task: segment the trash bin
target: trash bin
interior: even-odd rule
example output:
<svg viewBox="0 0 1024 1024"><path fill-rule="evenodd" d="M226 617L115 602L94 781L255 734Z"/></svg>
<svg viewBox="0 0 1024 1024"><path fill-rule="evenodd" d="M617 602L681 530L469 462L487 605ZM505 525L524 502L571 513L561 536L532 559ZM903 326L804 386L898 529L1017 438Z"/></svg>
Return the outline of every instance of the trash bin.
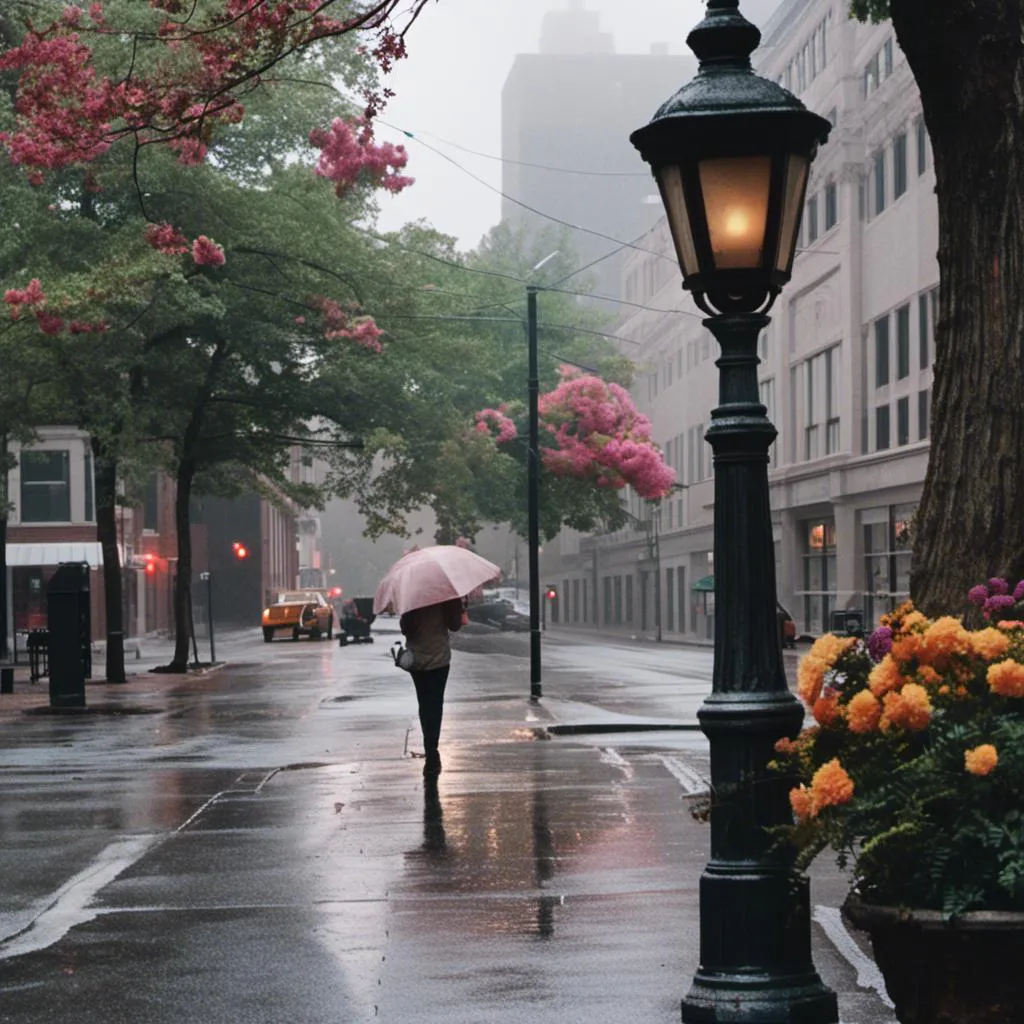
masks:
<svg viewBox="0 0 1024 1024"><path fill-rule="evenodd" d="M50 706L56 708L85 707L84 681L91 672L90 569L87 563L69 563L59 563L47 586L47 607L50 695Z"/></svg>
<svg viewBox="0 0 1024 1024"><path fill-rule="evenodd" d="M844 610L834 610L830 612L830 632L838 635L847 636L864 637L864 612L859 609L846 609Z"/></svg>

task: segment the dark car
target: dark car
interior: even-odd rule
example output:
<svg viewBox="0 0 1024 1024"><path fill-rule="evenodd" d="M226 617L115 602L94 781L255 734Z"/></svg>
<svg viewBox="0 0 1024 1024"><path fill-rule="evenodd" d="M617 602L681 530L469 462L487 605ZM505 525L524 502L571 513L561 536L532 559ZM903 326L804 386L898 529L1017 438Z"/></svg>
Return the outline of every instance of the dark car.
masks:
<svg viewBox="0 0 1024 1024"><path fill-rule="evenodd" d="M781 641L783 648L796 648L796 627L794 621L788 612L781 604L777 602L777 617L779 625L780 635Z"/></svg>
<svg viewBox="0 0 1024 1024"><path fill-rule="evenodd" d="M501 598L470 604L467 609L469 621L492 626L505 631L529 631L529 612L521 603Z"/></svg>

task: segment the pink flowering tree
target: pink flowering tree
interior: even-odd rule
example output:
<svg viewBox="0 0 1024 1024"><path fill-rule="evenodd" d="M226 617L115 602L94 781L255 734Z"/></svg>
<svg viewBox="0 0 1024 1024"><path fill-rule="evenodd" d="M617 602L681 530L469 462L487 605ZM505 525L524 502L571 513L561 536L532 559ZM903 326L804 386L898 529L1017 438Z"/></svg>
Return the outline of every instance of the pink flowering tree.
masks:
<svg viewBox="0 0 1024 1024"><path fill-rule="evenodd" d="M114 516L119 468L132 461L158 461L178 482L178 622L186 622L191 558L188 500L194 486L234 490L245 473L261 475L289 494L286 445L309 440L307 417L316 417L334 442L352 432L356 411L364 412L358 374L380 353L386 336L371 314L377 298L368 246L350 226L370 219L373 193L395 193L408 185L405 150L374 138L373 116L389 95L380 78L404 53L406 33L426 3L370 2L356 9L340 0L114 0L66 5L10 0L0 6L0 79L14 98L13 110L0 112L0 147L9 158L0 172L0 203L15 234L0 252L0 331L46 350L56 371L48 384L66 421L82 425L97 441L97 520L105 534L108 627L116 631L121 605ZM181 670L189 661L184 630L172 664Z"/></svg>
<svg viewBox="0 0 1024 1024"><path fill-rule="evenodd" d="M656 500L671 494L676 474L664 461L660 448L652 439L648 419L638 412L625 386L563 366L559 385L538 399L542 441L541 460L546 473L542 474L544 527L549 537L564 523L588 530L601 522L612 527L622 525L625 516L618 492L630 485L642 499ZM474 436L487 439L501 459L494 468L506 474L513 463L515 477L523 477L526 425L522 410L501 406L476 412Z"/></svg>

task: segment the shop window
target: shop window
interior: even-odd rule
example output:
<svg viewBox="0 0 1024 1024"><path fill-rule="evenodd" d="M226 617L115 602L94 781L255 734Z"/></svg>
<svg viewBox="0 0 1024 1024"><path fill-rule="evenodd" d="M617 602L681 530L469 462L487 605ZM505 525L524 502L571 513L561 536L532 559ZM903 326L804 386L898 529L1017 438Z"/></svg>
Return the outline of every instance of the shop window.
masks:
<svg viewBox="0 0 1024 1024"><path fill-rule="evenodd" d="M912 525L917 506L912 503L866 510L862 514L865 566L865 610L867 623L873 626L881 615L895 608L909 598L912 546Z"/></svg>
<svg viewBox="0 0 1024 1024"><path fill-rule="evenodd" d="M832 517L802 522L803 556L802 592L805 630L814 634L824 633L828 630L830 613L836 604L837 574L836 562L837 552L835 522Z"/></svg>

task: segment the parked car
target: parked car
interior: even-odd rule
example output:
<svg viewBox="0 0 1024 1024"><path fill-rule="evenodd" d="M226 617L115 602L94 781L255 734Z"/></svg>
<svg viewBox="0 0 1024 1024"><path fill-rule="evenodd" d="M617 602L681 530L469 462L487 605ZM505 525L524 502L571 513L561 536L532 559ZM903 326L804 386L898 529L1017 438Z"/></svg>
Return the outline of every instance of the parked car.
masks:
<svg viewBox="0 0 1024 1024"><path fill-rule="evenodd" d="M470 621L490 625L505 631L529 631L529 609L525 603L504 598L496 598L470 604L466 610Z"/></svg>
<svg viewBox="0 0 1024 1024"><path fill-rule="evenodd" d="M781 604L777 602L777 618L779 623L780 635L783 648L796 648L796 627L794 621L788 612Z"/></svg>
<svg viewBox="0 0 1024 1024"><path fill-rule="evenodd" d="M270 643L278 631L288 631L294 641L302 635L307 635L316 640L325 635L329 640L333 635L335 616L334 610L321 591L310 590L306 591L292 591L280 593L276 603L264 609L262 617L263 638L265 642Z"/></svg>

